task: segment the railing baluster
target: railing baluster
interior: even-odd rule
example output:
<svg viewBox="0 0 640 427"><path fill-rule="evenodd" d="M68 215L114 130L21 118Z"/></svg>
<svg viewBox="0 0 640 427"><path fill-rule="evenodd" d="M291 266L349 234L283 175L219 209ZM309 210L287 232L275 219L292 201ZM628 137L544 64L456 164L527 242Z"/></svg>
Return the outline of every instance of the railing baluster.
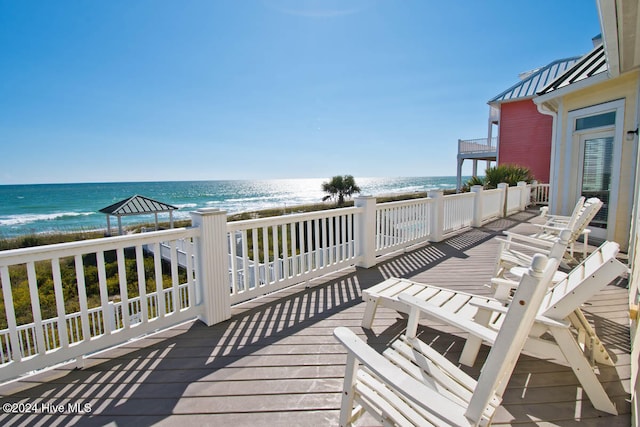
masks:
<svg viewBox="0 0 640 427"><path fill-rule="evenodd" d="M260 285L260 273L259 269L260 261L258 246L259 248L258 239L258 232L256 228L251 228L252 236L252 243L253 259L254 281L254 288L258 288Z"/></svg>
<svg viewBox="0 0 640 427"><path fill-rule="evenodd" d="M51 261L54 287L54 293L56 301L57 317L57 334L59 342L59 347L64 348L62 349L68 348L69 344L67 326L65 308L65 302L62 283L59 258L53 258Z"/></svg>
<svg viewBox="0 0 640 427"><path fill-rule="evenodd" d="M147 299L146 282L146 278L144 262L144 258L143 249L142 245L136 245L135 249L136 259L136 267L138 282L138 293L140 300L140 309L141 319L142 323L147 323L149 320L149 315Z"/></svg>
<svg viewBox="0 0 640 427"><path fill-rule="evenodd" d="M271 228L272 238L273 236L273 242L272 246L273 250L273 266L274 282L280 281L280 266L278 261L280 256L278 236L278 226L274 224Z"/></svg>
<svg viewBox="0 0 640 427"><path fill-rule="evenodd" d="M115 325L113 308L109 305L109 296L108 292L105 265L104 251L98 251L96 254L97 261L99 289L100 293L101 308L102 312L103 330L105 334L110 335Z"/></svg>
<svg viewBox="0 0 640 427"><path fill-rule="evenodd" d="M118 248L116 251L120 293L121 306L122 318L122 328L130 328L130 317L131 315L129 307L128 289L127 284L126 270L126 266L124 252L124 248Z"/></svg>
<svg viewBox="0 0 640 427"><path fill-rule="evenodd" d="M248 282L249 278L249 268L248 245L248 238L247 229L241 231L242 247L242 271L243 269L242 280L240 284L239 289L246 290L250 287Z"/></svg>
<svg viewBox="0 0 640 427"><path fill-rule="evenodd" d="M173 313L175 314L180 311L179 296L179 277L178 262L177 241L172 239L170 242L170 247L171 259L170 266L171 270L172 290L172 295Z"/></svg>
<svg viewBox="0 0 640 427"><path fill-rule="evenodd" d="M33 322L35 329L35 337L36 351L41 355L45 353L46 349L42 325L42 318L36 273L34 261L27 263L27 272L29 289L30 293Z"/></svg>
<svg viewBox="0 0 640 427"><path fill-rule="evenodd" d="M3 266L0 269L5 310L10 338L10 349L9 353L11 358L14 362L19 362L22 360L22 356L20 342L20 338L17 329L16 319L12 293L10 276L8 267Z"/></svg>
<svg viewBox="0 0 640 427"><path fill-rule="evenodd" d="M237 248L236 233L228 233L229 244L230 252L229 267L231 275L231 283L232 293L237 293L240 289L238 285L237 272L238 269L237 264Z"/></svg>
<svg viewBox="0 0 640 427"><path fill-rule="evenodd" d="M156 242L154 245L154 267L155 273L156 291L155 304L156 302L157 318L164 318L166 314L165 301L163 290L164 289L163 282L163 278L161 260L160 243Z"/></svg>
<svg viewBox="0 0 640 427"><path fill-rule="evenodd" d="M283 278L288 280L291 276L290 269L290 260L291 258L289 252L289 237L291 234L287 231L291 224L282 224L282 241L283 263Z"/></svg>

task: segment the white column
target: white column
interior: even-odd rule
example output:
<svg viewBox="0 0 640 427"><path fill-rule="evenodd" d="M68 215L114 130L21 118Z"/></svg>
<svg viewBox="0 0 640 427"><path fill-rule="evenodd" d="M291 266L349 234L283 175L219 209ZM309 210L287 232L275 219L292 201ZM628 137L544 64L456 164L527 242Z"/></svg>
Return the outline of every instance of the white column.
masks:
<svg viewBox="0 0 640 427"><path fill-rule="evenodd" d="M497 188L501 190L501 198L500 207L501 205L500 213L500 217L505 217L506 215L506 206L507 198L508 184L506 183L498 183Z"/></svg>
<svg viewBox="0 0 640 427"><path fill-rule="evenodd" d="M456 189L459 193L462 187L462 180L461 176L462 172L462 168L464 160L463 158L458 157L457 162L457 172Z"/></svg>
<svg viewBox="0 0 640 427"><path fill-rule="evenodd" d="M193 225L200 228L200 236L196 240L196 252L199 282L196 293L196 305L202 305L200 319L208 326L227 320L231 317L228 255L227 219L226 212L211 208L203 208L191 213Z"/></svg>
<svg viewBox="0 0 640 427"><path fill-rule="evenodd" d="M354 198L355 206L365 210L357 216L356 225L356 230L358 242L358 254L361 258L357 265L360 267L369 268L376 264L375 246L376 230L376 198L372 196L362 196Z"/></svg>
<svg viewBox="0 0 640 427"><path fill-rule="evenodd" d="M471 222L472 227L482 227L483 211L483 185L473 185L470 190L474 195L474 202L472 224Z"/></svg>
<svg viewBox="0 0 640 427"><path fill-rule="evenodd" d="M429 241L438 242L443 240L444 228L444 196L442 190L428 190L428 197L434 200L432 205L430 231L431 237Z"/></svg>

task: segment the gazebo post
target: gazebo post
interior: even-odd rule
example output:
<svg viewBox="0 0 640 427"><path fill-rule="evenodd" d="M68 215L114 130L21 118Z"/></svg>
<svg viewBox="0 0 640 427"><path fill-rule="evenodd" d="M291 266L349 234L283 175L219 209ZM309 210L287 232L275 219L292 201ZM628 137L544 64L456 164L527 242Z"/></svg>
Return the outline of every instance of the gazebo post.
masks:
<svg viewBox="0 0 640 427"><path fill-rule="evenodd" d="M110 215L106 215L107 221L107 236L111 236L111 232L110 219Z"/></svg>
<svg viewBox="0 0 640 427"><path fill-rule="evenodd" d="M117 214L118 222L119 235L122 235L123 233L121 218L121 216Z"/></svg>
<svg viewBox="0 0 640 427"><path fill-rule="evenodd" d="M158 216L157 212L154 213L155 219L155 231L159 230L158 229Z"/></svg>

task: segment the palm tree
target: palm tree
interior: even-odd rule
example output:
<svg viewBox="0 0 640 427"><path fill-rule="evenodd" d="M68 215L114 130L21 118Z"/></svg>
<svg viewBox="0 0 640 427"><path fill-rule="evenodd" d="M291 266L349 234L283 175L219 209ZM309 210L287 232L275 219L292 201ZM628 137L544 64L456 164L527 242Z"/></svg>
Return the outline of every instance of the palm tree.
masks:
<svg viewBox="0 0 640 427"><path fill-rule="evenodd" d="M322 190L328 194L322 200L333 199L337 197L337 206L340 207L344 206L345 197L350 197L355 193L360 193L361 191L357 185L353 176L351 175L346 175L342 176L338 175L333 177L330 181L322 183Z"/></svg>

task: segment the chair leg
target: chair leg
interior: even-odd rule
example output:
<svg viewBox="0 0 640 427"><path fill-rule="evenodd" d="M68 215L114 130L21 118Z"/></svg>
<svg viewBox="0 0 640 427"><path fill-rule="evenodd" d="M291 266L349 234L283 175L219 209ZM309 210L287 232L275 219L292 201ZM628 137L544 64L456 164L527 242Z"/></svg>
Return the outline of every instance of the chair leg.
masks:
<svg viewBox="0 0 640 427"><path fill-rule="evenodd" d="M584 344L587 348L591 359L597 363L609 366L615 366L615 365L606 348L582 312L578 308L568 317L572 325L578 332L579 336L583 336Z"/></svg>
<svg viewBox="0 0 640 427"><path fill-rule="evenodd" d="M472 335L469 335L467 339L459 360L460 363L470 367L474 365L482 343L482 339ZM475 322L483 326L487 326L491 320L492 312L488 310L479 309L474 318Z"/></svg>
<svg viewBox="0 0 640 427"><path fill-rule="evenodd" d="M362 321L361 326L366 329L371 329L376 311L379 299L371 296L366 296L366 303L365 310Z"/></svg>
<svg viewBox="0 0 640 427"><path fill-rule="evenodd" d="M568 329L551 327L550 329L556 341L590 400L596 409L612 414L617 415L617 411L614 404L606 393L602 385L595 374L591 366L585 357L583 352L571 333Z"/></svg>
<svg viewBox="0 0 640 427"><path fill-rule="evenodd" d="M354 403L354 397L356 377L356 373L359 365L354 354L348 352L346 364L340 413L340 426L343 427L351 426L353 422L352 416Z"/></svg>

